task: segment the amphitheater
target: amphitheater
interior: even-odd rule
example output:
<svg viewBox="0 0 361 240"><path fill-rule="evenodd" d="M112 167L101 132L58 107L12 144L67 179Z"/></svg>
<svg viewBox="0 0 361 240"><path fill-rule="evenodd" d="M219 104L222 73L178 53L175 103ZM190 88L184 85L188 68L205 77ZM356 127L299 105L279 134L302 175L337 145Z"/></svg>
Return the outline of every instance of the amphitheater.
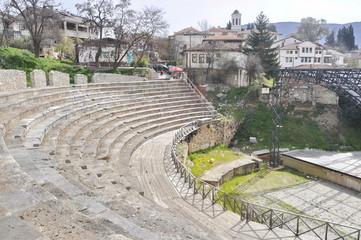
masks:
<svg viewBox="0 0 361 240"><path fill-rule="evenodd" d="M296 237L292 231L271 227L245 219L217 204L197 191L193 190L174 163L174 156L170 153L173 145L193 131L197 129L196 123L211 121L215 115L215 111L197 92L190 84L183 80L153 80L134 77L109 80L107 75L100 75L89 84L84 81L77 80L70 86L68 77L53 78L47 83L42 76L38 82L33 82L33 88L27 88L23 74L14 89L4 89L0 94L0 227L0 239L207 239L320 239L304 235ZM1 69L3 75L9 74L10 79L18 74Z"/></svg>

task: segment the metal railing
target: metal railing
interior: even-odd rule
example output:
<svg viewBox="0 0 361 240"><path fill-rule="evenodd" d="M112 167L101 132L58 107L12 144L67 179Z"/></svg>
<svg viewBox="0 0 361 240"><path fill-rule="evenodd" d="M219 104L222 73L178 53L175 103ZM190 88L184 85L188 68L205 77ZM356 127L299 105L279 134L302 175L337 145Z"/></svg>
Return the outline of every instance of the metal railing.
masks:
<svg viewBox="0 0 361 240"><path fill-rule="evenodd" d="M330 222L323 220L289 212L275 209L248 202L241 199L237 199L232 196L194 176L182 162L180 162L175 152L177 144L186 138L191 133L199 129L202 121L198 120L184 126L175 133L172 144L169 158L170 157L174 164L177 172L188 186L191 190L192 188L194 194L200 194L204 200L208 198L213 205L218 204L222 206L224 210L229 210L240 215L241 220L257 222L265 225L270 229L280 228L292 232L295 236L314 237L320 239L352 239L361 240L361 229L340 224Z"/></svg>
<svg viewBox="0 0 361 240"><path fill-rule="evenodd" d="M211 114L213 118L215 115L216 111L214 107L212 105L206 98L199 90L194 84L190 78L185 74L184 75L183 73L182 78L186 83L190 89L194 91L194 92L200 100L202 103L207 109Z"/></svg>

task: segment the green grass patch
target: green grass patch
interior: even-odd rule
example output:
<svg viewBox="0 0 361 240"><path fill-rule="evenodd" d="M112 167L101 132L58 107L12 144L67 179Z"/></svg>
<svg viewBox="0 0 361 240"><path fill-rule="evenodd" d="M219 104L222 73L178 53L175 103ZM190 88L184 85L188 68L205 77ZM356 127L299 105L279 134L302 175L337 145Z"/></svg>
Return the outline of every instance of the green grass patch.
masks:
<svg viewBox="0 0 361 240"><path fill-rule="evenodd" d="M294 186L305 183L309 181L305 176L295 170L288 168L283 168L283 169L271 171L264 176L264 177L257 181L249 188L248 192L271 191ZM226 192L230 194L235 191L239 187L251 179L256 176L257 172L255 172L248 174L244 175L233 178L222 185L221 189Z"/></svg>
<svg viewBox="0 0 361 240"><path fill-rule="evenodd" d="M218 146L195 152L188 155L188 160L192 161L192 165L188 165L192 173L197 177L203 176L205 171L224 163L236 160L242 157L242 155L235 152L229 149L224 145L218 145ZM215 161L212 163L213 159Z"/></svg>
<svg viewBox="0 0 361 240"><path fill-rule="evenodd" d="M30 84L30 73L35 69L39 69L43 70L47 74L52 70L63 72L69 74L71 83L73 83L73 79L75 74L83 74L87 76L89 81L92 73L87 69L80 65L75 64L70 61L65 60L61 61L56 59L44 58L35 58L33 53L27 50L18 49L9 47L0 47L0 69L13 69L25 71L27 75L27 81L28 87Z"/></svg>

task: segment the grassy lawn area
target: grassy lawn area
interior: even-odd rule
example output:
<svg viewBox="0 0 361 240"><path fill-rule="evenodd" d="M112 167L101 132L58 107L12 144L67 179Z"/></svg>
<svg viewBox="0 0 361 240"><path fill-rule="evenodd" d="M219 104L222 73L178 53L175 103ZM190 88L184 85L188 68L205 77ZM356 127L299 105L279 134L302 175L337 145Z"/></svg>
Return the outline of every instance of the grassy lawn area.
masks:
<svg viewBox="0 0 361 240"><path fill-rule="evenodd" d="M248 193L263 191L271 191L294 186L305 183L309 181L306 177L297 173L293 170L289 168L284 168L279 170L269 171L250 187L247 191ZM223 184L221 189L226 192L231 194L239 187L257 175L258 171L248 174L236 177L230 180Z"/></svg>
<svg viewBox="0 0 361 240"><path fill-rule="evenodd" d="M188 163L191 162L188 166L193 174L197 177L203 176L205 171L211 168L222 164L223 163L233 161L243 157L243 155L237 153L229 149L224 145L219 145L212 148L208 148L208 149L195 152L188 155Z"/></svg>
<svg viewBox="0 0 361 240"><path fill-rule="evenodd" d="M228 181L222 185L221 190L231 195L237 199L240 199L265 206L282 210L290 211L299 214L304 213L293 206L286 203L278 199L271 197L268 193L279 190L296 186L310 181L307 177L290 168L285 168L277 170L263 170L261 175L259 170L242 176L238 176Z"/></svg>

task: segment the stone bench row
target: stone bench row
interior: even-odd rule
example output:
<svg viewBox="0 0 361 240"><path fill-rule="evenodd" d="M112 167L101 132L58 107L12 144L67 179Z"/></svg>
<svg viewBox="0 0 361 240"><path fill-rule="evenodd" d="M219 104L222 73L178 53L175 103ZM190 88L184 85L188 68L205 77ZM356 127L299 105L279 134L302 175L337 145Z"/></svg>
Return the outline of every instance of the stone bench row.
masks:
<svg viewBox="0 0 361 240"><path fill-rule="evenodd" d="M30 100L34 98L40 98L46 96L61 97L61 95L85 94L89 92L100 92L117 91L122 94L126 90L130 90L140 88L144 88L144 86L161 89L165 87L170 88L170 87L177 88L181 87L186 88L182 82L178 81L146 81L144 82L126 82L119 84L110 83L106 84L98 84L78 85L73 85L65 87L52 87L40 89L29 88L17 91L7 92L0 92L0 107L3 107L10 103L16 103L20 101Z"/></svg>
<svg viewBox="0 0 361 240"><path fill-rule="evenodd" d="M47 86L66 86L70 85L70 76L69 74L53 70L48 73L49 77L47 80L46 73L42 70L35 69L30 74L31 87L36 88L43 88ZM25 89L27 88L26 73L20 70L14 70L0 69L0 92L12 91ZM146 79L141 77L135 76L131 76L118 74L104 73L94 73L91 80L92 83L109 83L113 82L134 81L142 81ZM74 77L74 83L83 85L88 83L88 77L83 74L76 74Z"/></svg>
<svg viewBox="0 0 361 240"><path fill-rule="evenodd" d="M72 94L67 93L65 94L49 94L41 96L37 96L29 99L20 100L15 102L11 102L6 105L0 106L0 108L4 114L0 118L0 122L7 128L11 127L13 123L32 115L37 112L41 112L45 113L49 111L54 112L59 109L63 105L65 105L83 101L90 101L94 103L101 104L101 100L106 99L110 101L103 104L105 105L118 99L127 100L129 104L134 98L144 97L150 97L155 95L164 96L165 94L190 93L185 87L178 87L174 90L170 87L164 87L162 88L156 87L154 88L150 88L139 90L127 90L120 94L119 91L108 91L96 93L88 92L83 94L76 92Z"/></svg>

